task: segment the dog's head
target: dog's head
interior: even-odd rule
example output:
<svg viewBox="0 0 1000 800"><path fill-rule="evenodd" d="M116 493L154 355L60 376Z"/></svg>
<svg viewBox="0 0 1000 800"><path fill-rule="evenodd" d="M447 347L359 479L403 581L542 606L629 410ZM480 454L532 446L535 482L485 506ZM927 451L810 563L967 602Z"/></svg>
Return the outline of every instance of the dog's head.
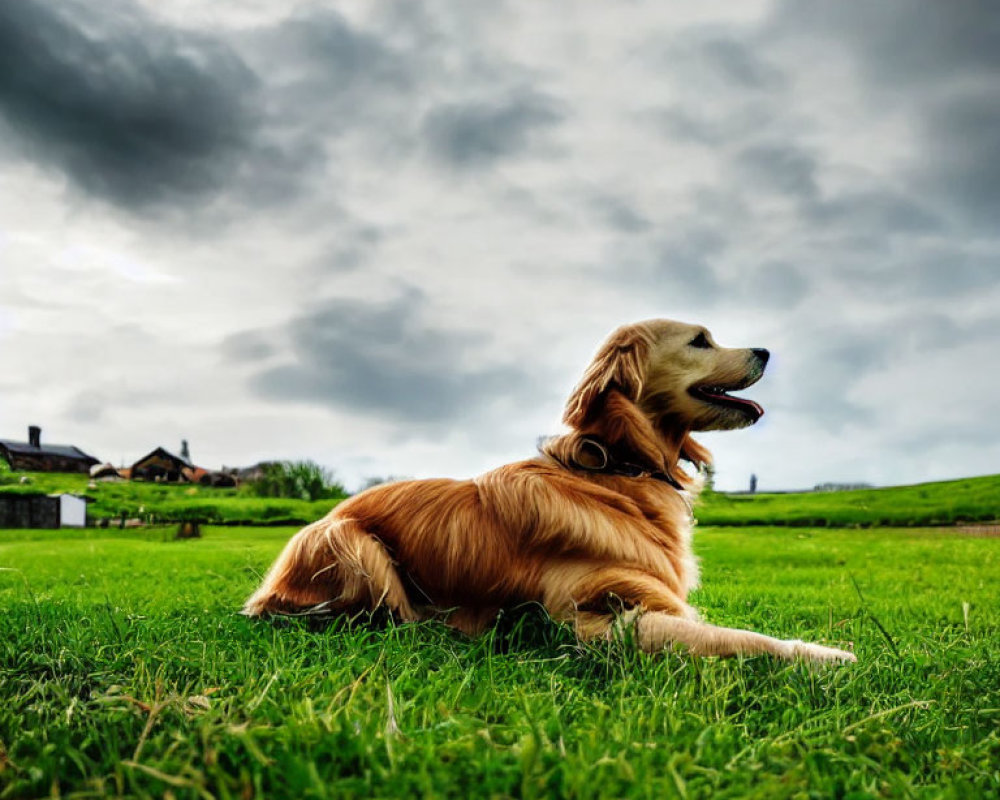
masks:
<svg viewBox="0 0 1000 800"><path fill-rule="evenodd" d="M637 407L659 433L737 429L753 424L763 415L763 409L756 402L730 394L757 383L763 374L769 355L767 350L754 348L738 349L720 347L704 327L668 320L652 320L618 328L604 343L568 402L563 420L572 427L582 429L602 414L609 394L617 392Z"/></svg>

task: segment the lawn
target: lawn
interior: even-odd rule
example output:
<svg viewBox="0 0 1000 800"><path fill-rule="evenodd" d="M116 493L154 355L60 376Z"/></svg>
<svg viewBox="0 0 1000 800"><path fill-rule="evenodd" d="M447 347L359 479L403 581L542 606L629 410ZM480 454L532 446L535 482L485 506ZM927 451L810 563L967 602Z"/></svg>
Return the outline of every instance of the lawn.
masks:
<svg viewBox="0 0 1000 800"><path fill-rule="evenodd" d="M435 623L375 628L336 624L324 630L247 620L234 613L292 529L209 527L203 540L171 541L169 530L0 531L0 797L547 797L996 797L1000 789L1000 559L997 540L922 530L825 530L784 528L700 528L696 540L706 586L694 598L709 620L830 643L852 642L861 662L848 667L815 669L766 660L714 660L638 653L628 640L584 648L536 612L508 616L489 635L470 641Z"/></svg>

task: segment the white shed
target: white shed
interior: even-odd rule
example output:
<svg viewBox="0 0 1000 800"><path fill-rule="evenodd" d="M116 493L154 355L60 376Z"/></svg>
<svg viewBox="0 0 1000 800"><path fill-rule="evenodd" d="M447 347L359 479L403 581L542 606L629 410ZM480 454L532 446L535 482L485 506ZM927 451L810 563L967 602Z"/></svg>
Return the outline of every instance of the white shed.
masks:
<svg viewBox="0 0 1000 800"><path fill-rule="evenodd" d="M86 518L87 502L85 498L77 495L64 493L56 495L50 495L59 499L59 517L60 527L86 527Z"/></svg>

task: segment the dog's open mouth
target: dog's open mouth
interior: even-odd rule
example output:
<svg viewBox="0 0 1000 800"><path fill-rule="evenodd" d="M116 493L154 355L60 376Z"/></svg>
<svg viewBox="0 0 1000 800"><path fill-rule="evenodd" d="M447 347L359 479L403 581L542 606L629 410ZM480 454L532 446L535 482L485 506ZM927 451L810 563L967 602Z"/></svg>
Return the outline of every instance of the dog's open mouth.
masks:
<svg viewBox="0 0 1000 800"><path fill-rule="evenodd" d="M738 410L755 422L764 414L764 409L756 402L748 399L732 395L728 392L746 388L745 385L733 387L725 387L709 384L693 387L689 390L690 394L697 399L712 405Z"/></svg>

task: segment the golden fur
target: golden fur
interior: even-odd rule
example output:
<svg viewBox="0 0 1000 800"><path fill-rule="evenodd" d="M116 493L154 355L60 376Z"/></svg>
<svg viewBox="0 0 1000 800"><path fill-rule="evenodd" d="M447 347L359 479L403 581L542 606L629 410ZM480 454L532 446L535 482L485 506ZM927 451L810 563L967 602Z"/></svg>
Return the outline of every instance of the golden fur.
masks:
<svg viewBox="0 0 1000 800"><path fill-rule="evenodd" d="M690 431L735 429L754 423L763 411L756 404L722 394L751 385L762 376L768 351L720 348L703 328L667 320L654 320L618 328L603 344L567 403L564 420L571 432L547 441L536 458L503 466L472 480L423 479L376 486L343 502L324 518L304 528L292 538L244 609L246 615L355 613L384 606L402 622L437 617L472 635L490 624L500 609L531 601L542 604L554 619L572 623L581 638L609 636L617 617L634 620L639 645L651 651L680 645L697 654L731 655L763 653L821 661L855 660L847 651L704 624L686 599L699 577L692 551L690 505L701 483L679 467L682 459L699 467L710 460L709 453L691 438Z"/></svg>

